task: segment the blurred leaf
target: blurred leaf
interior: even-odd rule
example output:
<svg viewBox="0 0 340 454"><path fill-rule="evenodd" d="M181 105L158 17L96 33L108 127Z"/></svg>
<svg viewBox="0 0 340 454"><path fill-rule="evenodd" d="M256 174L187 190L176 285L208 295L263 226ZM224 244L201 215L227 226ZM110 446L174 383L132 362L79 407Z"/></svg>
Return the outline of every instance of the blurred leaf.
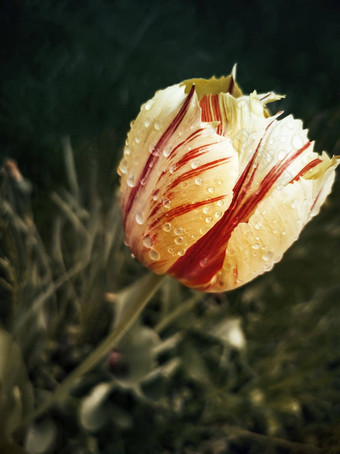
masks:
<svg viewBox="0 0 340 454"><path fill-rule="evenodd" d="M89 430L93 432L97 431L106 421L108 415L107 411L104 407L106 400L113 387L113 383L100 383L92 389L90 394L82 400L80 411L80 418L81 422L85 429Z"/></svg>
<svg viewBox="0 0 340 454"><path fill-rule="evenodd" d="M51 452L51 449L55 441L57 434L57 429L55 423L50 419L46 418L30 426L26 435L25 448L29 454L43 454L47 452Z"/></svg>
<svg viewBox="0 0 340 454"><path fill-rule="evenodd" d="M4 421L0 428L0 435L4 433L7 438L13 433L20 424L24 416L31 412L33 405L33 393L32 386L29 380L24 362L19 347L10 334L3 329L0 329L0 420Z"/></svg>

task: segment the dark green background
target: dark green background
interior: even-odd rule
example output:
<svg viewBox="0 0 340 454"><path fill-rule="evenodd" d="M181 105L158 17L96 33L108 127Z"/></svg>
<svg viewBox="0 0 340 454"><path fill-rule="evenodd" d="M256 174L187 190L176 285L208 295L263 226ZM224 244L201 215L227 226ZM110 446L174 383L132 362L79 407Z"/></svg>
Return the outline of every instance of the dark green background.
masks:
<svg viewBox="0 0 340 454"><path fill-rule="evenodd" d="M316 150L340 155L339 122L340 36L338 22L340 8L337 0L313 1L206 1L146 0L104 1L0 0L0 163L7 157L15 158L22 172L33 185L33 204L36 226L45 243L52 277L56 280L64 270L50 245L57 210L49 195L53 190L65 196L66 179L62 142L64 135L70 136L79 173L80 199L90 214L81 220L90 233L97 224L93 244L93 272L86 269L53 296L63 308L63 299L72 306L76 299L68 290L73 284L85 315L84 327L70 308L57 331L43 333L52 343L34 343L52 351L49 361L39 358L27 368L37 396L52 385L45 377L61 380L104 336L106 317L103 293L123 288L145 271L121 245L121 226L115 233L111 265L99 262L106 252L104 239L116 228L119 215L113 205L113 215L101 218L87 199L112 196L119 182L115 172L130 121L136 117L140 105L160 89L188 78L228 74L234 63L238 62L238 81L244 92L273 90L288 96L271 108L295 114L310 130L309 138L316 140ZM87 377L88 383L74 393L78 401L70 400L65 408L50 414L59 430L54 452L79 453L156 454L160 453L213 454L227 452L214 447L228 436L228 454L284 454L308 452L309 446L319 446L328 454L340 453L340 313L339 308L340 242L339 180L320 215L307 226L300 238L271 271L236 291L218 295L204 295L195 309L176 319L161 335L162 341L179 332L185 337L169 356L181 360L180 370L160 384L150 383L148 391L155 403L146 403L128 391L117 390L106 403L110 412L117 406L131 418L129 429L118 424L120 416L109 414L108 422L97 434L85 433L77 419L79 402L97 384L117 376L117 370L110 375L105 362ZM144 311L143 324L154 329L164 316L182 305L191 292L171 279ZM241 353L231 348L226 352L211 334L216 323L238 316L247 341L247 351ZM62 240L68 269L79 261L88 244L68 219L63 219ZM306 444L305 451L293 450L268 438L273 433L285 440ZM11 224L5 223L3 255L10 257ZM18 280L27 310L32 300L24 278ZM164 398L174 402L174 408L163 413L157 402ZM87 334L74 343L67 337L79 329ZM100 171L97 186L88 178L94 166ZM300 411L296 414L284 408L288 401L298 403ZM237 438L226 424L250 431ZM126 354L122 366L134 364L135 356ZM43 279L41 286L33 287L34 295L44 291L46 283ZM279 430L271 432L270 419L278 422ZM32 352L28 340L24 337L21 347ZM95 437L99 449L86 450ZM148 351L141 341L136 356ZM252 400L260 390L263 401ZM163 354L158 364L166 363L168 356ZM11 305L9 300L2 307L2 313ZM25 267L18 256L17 268ZM26 269L32 269L30 254Z"/></svg>
<svg viewBox="0 0 340 454"><path fill-rule="evenodd" d="M338 24L339 4L336 0L314 1L269 1L265 0L229 2L224 0L208 1L145 0L103 1L2 0L1 4L0 147L2 155L16 158L24 172L35 184L49 189L61 180L63 174L60 138L69 133L77 151L77 160L85 169L97 162L105 174L104 187L112 184L112 171L120 156L122 144L130 122L137 114L141 103L152 96L156 90L192 77L207 77L229 73L234 63L238 62L238 81L245 92L274 90L287 94L287 99L277 106L304 118L306 126L312 127L311 136L319 139L319 145L332 151L336 141L336 132L329 123L337 116L337 101L340 61L337 57L339 46L339 31Z"/></svg>

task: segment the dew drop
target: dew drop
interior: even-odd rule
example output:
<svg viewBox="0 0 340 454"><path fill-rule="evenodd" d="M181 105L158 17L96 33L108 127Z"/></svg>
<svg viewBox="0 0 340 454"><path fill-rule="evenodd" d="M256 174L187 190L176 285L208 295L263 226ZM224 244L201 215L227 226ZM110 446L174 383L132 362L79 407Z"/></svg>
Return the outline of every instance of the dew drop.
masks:
<svg viewBox="0 0 340 454"><path fill-rule="evenodd" d="M217 206L222 207L224 205L224 201L222 200L218 200L216 203Z"/></svg>
<svg viewBox="0 0 340 454"><path fill-rule="evenodd" d="M203 213L206 214L208 214L210 210L210 207L204 207L203 209Z"/></svg>
<svg viewBox="0 0 340 454"><path fill-rule="evenodd" d="M262 257L264 261L268 261L273 259L274 255L273 252L269 251L267 253L262 256L264 257Z"/></svg>
<svg viewBox="0 0 340 454"><path fill-rule="evenodd" d="M297 207L297 203L295 199L291 204L291 206L293 209Z"/></svg>
<svg viewBox="0 0 340 454"><path fill-rule="evenodd" d="M144 222L144 213L141 211L139 211L136 215L136 222L140 225L142 225Z"/></svg>
<svg viewBox="0 0 340 454"><path fill-rule="evenodd" d="M160 131L161 127L160 123L159 122L155 122L154 125L154 129L158 131Z"/></svg>
<svg viewBox="0 0 340 454"><path fill-rule="evenodd" d="M202 267L205 267L207 265L208 261L208 260L209 259L205 258L199 261L199 265Z"/></svg>
<svg viewBox="0 0 340 454"><path fill-rule="evenodd" d="M171 224L168 222L164 224L163 227L163 231L168 232L171 230Z"/></svg>
<svg viewBox="0 0 340 454"><path fill-rule="evenodd" d="M170 174L173 174L174 173L176 169L176 165L172 165L169 170Z"/></svg>
<svg viewBox="0 0 340 454"><path fill-rule="evenodd" d="M143 245L147 248L151 248L153 244L153 242L151 238L152 237L147 236L145 237L144 237L143 241Z"/></svg>
<svg viewBox="0 0 340 454"><path fill-rule="evenodd" d="M217 183L218 185L222 185L223 184L223 180L218 180Z"/></svg>
<svg viewBox="0 0 340 454"><path fill-rule="evenodd" d="M124 150L124 155L130 155L131 153L131 151L129 147L126 147Z"/></svg>
<svg viewBox="0 0 340 454"><path fill-rule="evenodd" d="M154 102L153 100L150 100L146 102L145 106L145 110L150 110Z"/></svg>
<svg viewBox="0 0 340 454"><path fill-rule="evenodd" d="M198 160L194 160L191 164L191 168L193 169L197 169L199 167L200 161Z"/></svg>
<svg viewBox="0 0 340 454"><path fill-rule="evenodd" d="M174 251L173 248L169 247L171 248L168 248L168 252L172 255L174 255Z"/></svg>
<svg viewBox="0 0 340 454"><path fill-rule="evenodd" d="M200 186L200 184L201 186L203 182L202 178L196 178L195 180L195 184Z"/></svg>
<svg viewBox="0 0 340 454"><path fill-rule="evenodd" d="M135 141L138 145L140 143L140 139L137 135L135 138Z"/></svg>
<svg viewBox="0 0 340 454"><path fill-rule="evenodd" d="M119 172L120 170L121 174L126 174L127 170L128 163L126 159L124 157L120 163L119 168Z"/></svg>
<svg viewBox="0 0 340 454"><path fill-rule="evenodd" d="M177 227L176 229L175 227L174 233L177 235L181 235L183 233L183 229L179 227Z"/></svg>
<svg viewBox="0 0 340 454"><path fill-rule="evenodd" d="M145 120L144 125L147 129L150 125L150 120L146 119L148 120Z"/></svg>
<svg viewBox="0 0 340 454"><path fill-rule="evenodd" d="M157 192L155 192L152 197L153 200L156 201L157 201L159 197L159 193Z"/></svg>
<svg viewBox="0 0 340 454"><path fill-rule="evenodd" d="M165 158L166 157L170 156L172 149L172 148L173 147L169 146L167 147L163 150L163 154Z"/></svg>
<svg viewBox="0 0 340 454"><path fill-rule="evenodd" d="M144 178L142 178L140 182L141 186L145 186L147 180L144 176Z"/></svg>
<svg viewBox="0 0 340 454"><path fill-rule="evenodd" d="M155 250L152 249L149 253L150 258L155 261L159 260L160 258L160 257L159 253Z"/></svg>
<svg viewBox="0 0 340 454"><path fill-rule="evenodd" d="M287 234L286 230L283 230L281 233L282 236L285 236Z"/></svg>
<svg viewBox="0 0 340 454"><path fill-rule="evenodd" d="M212 193L214 192L215 188L213 187L208 187L207 190L207 192Z"/></svg>
<svg viewBox="0 0 340 454"><path fill-rule="evenodd" d="M164 208L168 209L169 207L170 209L171 201L168 199L167 199L163 201L163 204Z"/></svg>
<svg viewBox="0 0 340 454"><path fill-rule="evenodd" d="M207 223L211 223L213 221L213 217L209 216L207 218L206 216L205 222Z"/></svg>
<svg viewBox="0 0 340 454"><path fill-rule="evenodd" d="M221 211L217 211L215 214L216 219L217 218L220 218L222 216L222 212Z"/></svg>
<svg viewBox="0 0 340 454"><path fill-rule="evenodd" d="M180 251L179 250L177 254L179 255L177 256L183 256L185 254L185 250L181 250Z"/></svg>
<svg viewBox="0 0 340 454"><path fill-rule="evenodd" d="M275 229L271 232L273 232L273 234L277 234L278 232L279 231Z"/></svg>
<svg viewBox="0 0 340 454"><path fill-rule="evenodd" d="M127 185L130 187L134 187L135 185L135 179L133 174L130 174L127 180Z"/></svg>
<svg viewBox="0 0 340 454"><path fill-rule="evenodd" d="M253 243L255 244L252 244L252 248L255 250L259 249L260 247L261 246L257 243Z"/></svg>
<svg viewBox="0 0 340 454"><path fill-rule="evenodd" d="M175 240L175 242L177 245L182 244L184 240L183 237L177 237Z"/></svg>
<svg viewBox="0 0 340 454"><path fill-rule="evenodd" d="M255 229L257 230L261 229L262 225L262 222L257 222L254 226Z"/></svg>

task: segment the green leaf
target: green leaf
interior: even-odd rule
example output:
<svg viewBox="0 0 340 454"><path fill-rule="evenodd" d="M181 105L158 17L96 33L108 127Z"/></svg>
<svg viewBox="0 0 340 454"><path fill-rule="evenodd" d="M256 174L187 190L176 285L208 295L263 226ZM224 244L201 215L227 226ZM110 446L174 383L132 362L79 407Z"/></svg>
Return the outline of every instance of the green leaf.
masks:
<svg viewBox="0 0 340 454"><path fill-rule="evenodd" d="M0 328L0 420L5 422L0 427L0 435L2 434L9 439L11 435L20 424L24 416L31 412L33 407L33 393L32 386L29 380L25 364L19 347L11 335L6 331Z"/></svg>

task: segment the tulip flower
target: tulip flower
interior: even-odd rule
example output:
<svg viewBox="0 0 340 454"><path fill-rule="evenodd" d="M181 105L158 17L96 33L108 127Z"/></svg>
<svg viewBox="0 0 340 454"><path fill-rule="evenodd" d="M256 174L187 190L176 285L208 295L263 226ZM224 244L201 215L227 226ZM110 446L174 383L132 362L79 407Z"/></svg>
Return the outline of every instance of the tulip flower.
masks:
<svg viewBox="0 0 340 454"><path fill-rule="evenodd" d="M168 273L186 285L203 291L218 292L233 289L244 284L273 267L296 239L307 222L318 213L332 187L339 158L315 153L301 122L289 115L279 120L282 111L271 117L266 105L282 97L273 93L244 95L236 83L234 70L230 76L210 79L191 79L157 92L154 97L145 103L129 131L123 156L118 171L121 178L121 199L126 242L137 259L157 274Z"/></svg>

